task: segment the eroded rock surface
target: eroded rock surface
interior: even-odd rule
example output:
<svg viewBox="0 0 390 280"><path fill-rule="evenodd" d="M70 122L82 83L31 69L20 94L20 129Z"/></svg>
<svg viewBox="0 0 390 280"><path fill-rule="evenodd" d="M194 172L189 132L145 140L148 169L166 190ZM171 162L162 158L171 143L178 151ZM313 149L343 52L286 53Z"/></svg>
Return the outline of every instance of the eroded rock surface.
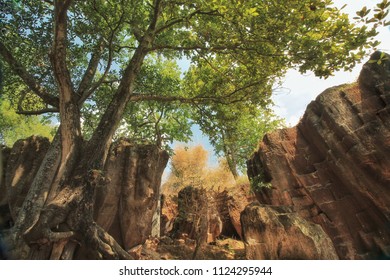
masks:
<svg viewBox="0 0 390 280"><path fill-rule="evenodd" d="M229 238L242 239L242 233L240 217L241 213L249 203L255 200L255 197L251 194L249 185L248 184L238 185L234 189L224 190L220 192L212 191L190 187L187 187L180 191L177 198L169 197L164 198L162 213L163 226L161 230L161 235L166 234L178 238L183 234L190 238L194 238L193 218L199 215L208 219L201 223L207 226L207 238L205 237L208 243L216 242L217 238L227 237Z"/></svg>
<svg viewBox="0 0 390 280"><path fill-rule="evenodd" d="M278 259L293 260L301 259L308 260L329 260L338 259L337 255L331 240L319 225L315 224L304 219L294 212L287 206L268 206L262 205L257 202L247 206L241 215L243 234L246 250L246 257L249 259L261 259L274 260Z"/></svg>
<svg viewBox="0 0 390 280"><path fill-rule="evenodd" d="M331 88L319 95L316 100L309 104L303 117L296 127L279 130L265 136L257 151L248 162L248 174L254 184L258 186L257 199L263 204L289 206L301 217L309 221L319 224L330 237L340 258L345 259L390 258L390 61L389 56L380 63L365 63L357 83ZM370 60L378 60L381 55L377 51ZM272 188L267 188L267 183L271 183Z"/></svg>
<svg viewBox="0 0 390 280"><path fill-rule="evenodd" d="M22 139L17 141L9 152L6 165L4 167L5 171L4 186L1 191L1 196L5 196L6 200L1 199L3 204L8 204L13 221L17 216L20 208L37 172L44 157L49 148L50 144L49 139L37 136L33 136L26 139Z"/></svg>
<svg viewBox="0 0 390 280"><path fill-rule="evenodd" d="M158 202L160 199L160 192L161 178L169 157L167 153L152 145L147 145L141 146L132 144L127 141L123 140L118 143L114 144L105 167L105 173L110 182L105 186L100 188L97 193L95 216L96 222L105 229L127 250L146 241L151 233L153 216L157 209Z"/></svg>

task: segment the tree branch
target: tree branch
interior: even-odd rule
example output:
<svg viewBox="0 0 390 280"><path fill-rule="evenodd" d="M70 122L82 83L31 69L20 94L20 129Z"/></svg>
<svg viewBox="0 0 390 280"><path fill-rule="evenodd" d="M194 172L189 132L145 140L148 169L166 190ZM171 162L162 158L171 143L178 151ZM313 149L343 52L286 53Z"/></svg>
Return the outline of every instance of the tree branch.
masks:
<svg viewBox="0 0 390 280"><path fill-rule="evenodd" d="M115 34L119 29L120 25L123 23L125 16L123 12L117 24L114 29L109 28L112 30L109 41L108 46L108 51L109 49L108 55L108 59L106 67L104 72L101 78L94 84L89 88L89 90L84 92L81 96L79 101L79 105L80 105L92 94L96 91L96 89L100 87L102 83L104 83L105 79L107 76L112 64L113 58L113 43L115 35ZM102 39L102 46L103 48L103 43L104 41L102 37Z"/></svg>
<svg viewBox="0 0 390 280"><path fill-rule="evenodd" d="M157 31L156 28L159 16L160 16L161 12L161 8L163 0L154 0L154 7L153 5L154 10L152 19L149 26L148 31L153 31L153 32L155 35Z"/></svg>
<svg viewBox="0 0 390 280"><path fill-rule="evenodd" d="M12 54L0 40L0 53L3 58L8 64L14 73L18 75L29 88L46 103L54 107L59 107L59 98L48 93L46 89L39 84L36 80L23 66L20 62L16 60Z"/></svg>
<svg viewBox="0 0 390 280"><path fill-rule="evenodd" d="M101 38L98 42L92 55L87 68L81 81L77 90L77 94L80 98L80 100L86 99L84 96L85 92L90 88L92 81L95 75L103 52L104 42L103 38Z"/></svg>
<svg viewBox="0 0 390 280"><path fill-rule="evenodd" d="M162 0L154 0L153 13L149 26L141 40L138 46L123 73L123 76L117 90L101 119L88 144L87 150L89 150L93 156L91 156L90 161L97 165L101 165L105 162L111 141L114 134L126 109L128 103L132 97L136 79L140 71L145 58L148 53L155 38L157 21L161 13L161 8Z"/></svg>
<svg viewBox="0 0 390 280"><path fill-rule="evenodd" d="M192 104L209 101L217 102L223 104L230 104L230 102L226 102L221 99L222 98L212 97L191 97L169 96L163 96L151 94L150 95L142 94L137 94L139 95L134 95L130 98L130 102L150 101L167 102L179 102L187 104Z"/></svg>
<svg viewBox="0 0 390 280"><path fill-rule="evenodd" d="M150 49L150 51L170 50L179 51L203 51L211 53L227 53L233 51L242 51L255 52L257 56L272 57L281 57L285 54L271 53L263 53L260 49L253 47L246 47L241 44L232 44L230 45L225 45L211 46L199 45L183 46L161 45L153 45Z"/></svg>
<svg viewBox="0 0 390 280"><path fill-rule="evenodd" d="M38 110L34 110L28 111L30 110L24 110L18 109L17 114L26 115L39 115L49 113L57 113L59 112L58 108L43 108L45 109Z"/></svg>
<svg viewBox="0 0 390 280"><path fill-rule="evenodd" d="M160 33L165 30L173 26L173 25L187 21L194 17L196 15L200 15L198 14L205 15L219 15L217 11L216 10L207 12L202 11L198 9L191 13L187 16L182 18L174 19L171 20L166 23L167 24L161 27L156 30L156 34Z"/></svg>
<svg viewBox="0 0 390 280"><path fill-rule="evenodd" d="M74 98L73 93L74 92L70 74L69 70L67 66L66 56L67 44L67 11L72 1L73 0L67 0L63 1L57 0L55 1L54 18L54 39L51 56L52 61L54 68L54 74L59 87L60 95L60 102L62 98L66 102L70 102Z"/></svg>
<svg viewBox="0 0 390 280"><path fill-rule="evenodd" d="M51 56L51 60L53 65L54 74L59 92L59 102L61 138L62 152L61 156L62 160L61 164L61 168L70 165L74 164L78 150L81 146L81 132L80 113L78 101L78 97L75 93L67 63L66 57L68 44L67 37L68 27L67 22L68 20L67 13L72 1L73 0L54 0L54 38Z"/></svg>

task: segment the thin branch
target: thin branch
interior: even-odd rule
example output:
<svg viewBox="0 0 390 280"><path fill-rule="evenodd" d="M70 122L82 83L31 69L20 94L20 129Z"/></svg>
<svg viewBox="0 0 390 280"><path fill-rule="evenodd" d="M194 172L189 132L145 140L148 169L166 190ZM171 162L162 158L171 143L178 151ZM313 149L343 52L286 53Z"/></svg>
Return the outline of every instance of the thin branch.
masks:
<svg viewBox="0 0 390 280"><path fill-rule="evenodd" d="M54 6L54 2L49 0L43 0L44 2L49 4L53 6Z"/></svg>
<svg viewBox="0 0 390 280"><path fill-rule="evenodd" d="M79 104L81 104L90 96L100 87L102 83L104 83L107 76L111 67L113 59L113 43L115 35L115 34L119 29L120 25L122 24L125 17L124 13L122 13L117 25L112 30L109 41L108 46L109 51L108 54L108 59L106 67L104 72L100 79L94 84L91 87L88 91L84 92L79 101Z"/></svg>
<svg viewBox="0 0 390 280"><path fill-rule="evenodd" d="M249 84L245 85L230 92L223 96L215 97L200 95L193 97L169 96L163 96L151 93L151 94L140 93L136 93L131 97L130 102L150 101L167 102L179 102L185 104L197 104L205 102L212 102L224 105L232 104L244 101L248 95L248 94L233 99L234 95L235 95L242 91L246 90L262 83L262 81L256 81Z"/></svg>
<svg viewBox="0 0 390 280"><path fill-rule="evenodd" d="M230 102L226 102L221 99L223 98L211 97L190 97L170 96L166 96L152 95L140 94L138 95L134 95L131 97L130 102L148 101L169 102L178 102L186 104L193 104L201 102L210 101L216 102L224 104L230 104Z"/></svg>
<svg viewBox="0 0 390 280"><path fill-rule="evenodd" d="M285 54L271 53L267 53L261 52L261 50L257 48L253 47L246 47L241 44L233 44L231 45L225 45L211 46L199 45L183 46L161 45L153 45L150 49L150 51L172 50L177 51L203 51L211 53L227 53L233 51L244 51L255 52L257 56L270 57L283 57Z"/></svg>
<svg viewBox="0 0 390 280"><path fill-rule="evenodd" d="M80 99L86 98L84 96L85 93L90 86L95 75L103 52L104 42L103 38L100 38L94 51L89 62L89 64L80 83L78 88L77 93L80 97Z"/></svg>
<svg viewBox="0 0 390 280"><path fill-rule="evenodd" d="M195 11L191 13L185 17L176 19L173 19L169 21L167 21L166 25L165 25L161 27L156 30L156 34L158 34L171 27L177 24L182 23L189 20L195 16L196 15L219 15L216 10L208 12L205 12L198 9L198 10Z"/></svg>
<svg viewBox="0 0 390 280"><path fill-rule="evenodd" d="M14 73L18 75L31 90L34 93L42 99L46 103L54 107L59 107L59 101L58 97L49 94L47 90L39 84L36 80L25 68L12 54L0 40L0 54L14 72Z"/></svg>
<svg viewBox="0 0 390 280"><path fill-rule="evenodd" d="M20 110L20 109L16 112L17 114L26 115L39 115L47 113L58 113L59 111L59 109L57 108L45 108L45 109L30 111L24 110Z"/></svg>

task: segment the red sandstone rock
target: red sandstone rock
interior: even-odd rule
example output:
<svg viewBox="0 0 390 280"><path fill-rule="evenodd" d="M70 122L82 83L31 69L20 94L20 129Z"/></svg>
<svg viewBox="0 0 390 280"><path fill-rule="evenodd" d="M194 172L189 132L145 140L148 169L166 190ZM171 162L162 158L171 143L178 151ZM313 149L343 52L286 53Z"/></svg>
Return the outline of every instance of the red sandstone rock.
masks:
<svg viewBox="0 0 390 280"><path fill-rule="evenodd" d="M96 222L106 230L127 250L146 241L151 233L153 216L156 211L160 193L161 177L168 160L168 154L153 145L138 146L122 140L113 147L105 167L105 172L106 176L110 181L106 186L102 186L97 192L96 200L95 215Z"/></svg>
<svg viewBox="0 0 390 280"><path fill-rule="evenodd" d="M320 226L301 218L297 213L293 213L289 207L285 206L269 206L261 205L257 202L247 206L241 215L241 219L243 231L243 238L245 243L246 255L247 259L265 259L269 260L284 259L295 260L293 259L329 260L338 259L335 249L330 239Z"/></svg>
<svg viewBox="0 0 390 280"><path fill-rule="evenodd" d="M390 59L379 65L375 63L366 63L360 75L358 83L331 88L319 95L316 100L309 104L303 117L296 127L276 131L265 136L257 151L248 162L248 176L255 181L260 179L271 183L272 188L261 188L257 193L258 200L263 204L291 206L300 217L321 225L332 241L340 258L349 259L390 258L390 81ZM378 59L380 53L375 53L370 59Z"/></svg>

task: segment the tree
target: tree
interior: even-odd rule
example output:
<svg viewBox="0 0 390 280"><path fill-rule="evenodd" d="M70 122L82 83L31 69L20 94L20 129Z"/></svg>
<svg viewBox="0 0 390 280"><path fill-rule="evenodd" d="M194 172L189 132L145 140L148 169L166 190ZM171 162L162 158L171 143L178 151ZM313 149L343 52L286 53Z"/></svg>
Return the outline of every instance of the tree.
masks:
<svg viewBox="0 0 390 280"><path fill-rule="evenodd" d="M189 186L200 188L204 188L206 174L207 172L207 167L208 153L201 144L193 147L187 148L183 147L179 147L174 150L174 154L171 159L171 173L168 178L168 182L167 187L173 191L178 192L182 188Z"/></svg>
<svg viewBox="0 0 390 280"><path fill-rule="evenodd" d="M0 144L4 144L7 146L12 146L17 140L22 138L26 138L34 134L52 139L52 131L54 127L50 125L50 121L44 119L37 116L31 116L25 117L17 114L14 109L11 105L7 100L2 100L4 101L0 101Z"/></svg>
<svg viewBox="0 0 390 280"><path fill-rule="evenodd" d="M165 195L176 194L183 188L189 186L196 188L204 189L206 191L221 191L235 185L235 181L234 178L230 172L226 161L222 158L216 167L212 167L208 165L208 152L203 146L198 145L188 148L180 146L175 148L173 152L173 156L171 158L171 171L167 178L166 182L163 186Z"/></svg>
<svg viewBox="0 0 390 280"><path fill-rule="evenodd" d="M236 180L240 174L246 170L246 161L257 147L258 142L268 132L282 126L283 120L274 115L266 104L262 107L243 103L245 104L237 104L229 107L217 105L212 107L212 112L210 115L210 108L203 108L196 114L195 119L200 126L204 134L208 135L210 141L219 157L225 157L228 168Z"/></svg>
<svg viewBox="0 0 390 280"><path fill-rule="evenodd" d="M69 240L95 248L104 258L127 258L131 257L92 219L93 194L106 159L111 142L126 112L132 114L126 117L133 121L148 102L161 106L167 104L173 115L185 106L193 111L200 108L212 115L216 113L212 107L216 104L227 106L247 102L261 107L270 102L270 87L289 67L297 67L303 72L310 70L324 78L339 69L349 69L365 56L365 48L375 46L375 23L387 24L384 20L389 3L384 0L374 15L372 28L351 23L346 15L332 5L331 0L255 1L198 0L194 1L155 0L143 1L138 0L46 1L7 1L2 1L0 55L3 61L4 89L13 93L12 99L21 104L19 114L57 113L60 125L49 150L31 186L10 234L10 238L17 244L23 241L27 244L37 243L55 247L52 258L72 258L74 247L60 245ZM159 59L174 60L185 56L193 65L188 75L195 72L201 77L174 90L175 84L170 84L166 90L160 92L159 87L168 86L165 82L157 87L147 88L164 69L158 70L145 82L142 75L147 67L154 67ZM89 130L89 135L84 135L83 124L89 121L85 109L99 103L102 99L106 100L97 120ZM153 109L158 125L165 115ZM190 91L192 86L201 90ZM359 18L368 17L363 12Z"/></svg>

